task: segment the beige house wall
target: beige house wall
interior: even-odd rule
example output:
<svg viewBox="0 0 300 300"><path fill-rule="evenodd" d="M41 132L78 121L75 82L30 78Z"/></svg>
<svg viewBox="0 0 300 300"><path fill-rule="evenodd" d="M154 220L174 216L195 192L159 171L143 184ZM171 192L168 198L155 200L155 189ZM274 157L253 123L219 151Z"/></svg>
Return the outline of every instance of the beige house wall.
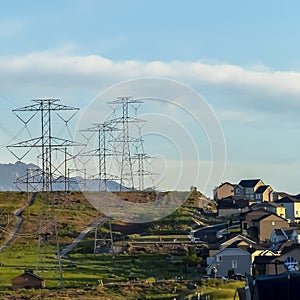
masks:
<svg viewBox="0 0 300 300"><path fill-rule="evenodd" d="M268 187L264 192L262 196L262 201L273 201L273 190L269 185Z"/></svg>
<svg viewBox="0 0 300 300"><path fill-rule="evenodd" d="M218 199L222 199L227 197L235 195L234 194L234 187L229 183L224 183L224 184L220 186L217 190L217 195L216 195Z"/></svg>
<svg viewBox="0 0 300 300"><path fill-rule="evenodd" d="M285 207L276 207L276 214L281 217L285 219L286 218Z"/></svg>
<svg viewBox="0 0 300 300"><path fill-rule="evenodd" d="M270 238L271 234L274 229L278 229L288 227L288 221L281 219L274 215L271 215L266 218L260 221L259 224L259 240L262 241L270 240Z"/></svg>

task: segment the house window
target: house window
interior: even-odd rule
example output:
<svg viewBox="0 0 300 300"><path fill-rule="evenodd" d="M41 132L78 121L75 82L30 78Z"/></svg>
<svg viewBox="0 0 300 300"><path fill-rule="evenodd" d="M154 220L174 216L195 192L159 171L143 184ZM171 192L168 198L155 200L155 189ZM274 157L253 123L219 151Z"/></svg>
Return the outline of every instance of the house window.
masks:
<svg viewBox="0 0 300 300"><path fill-rule="evenodd" d="M298 211L296 211L296 215L298 215Z"/></svg>
<svg viewBox="0 0 300 300"><path fill-rule="evenodd" d="M232 268L235 269L237 268L237 260L232 260Z"/></svg>
<svg viewBox="0 0 300 300"><path fill-rule="evenodd" d="M251 188L246 188L245 190L246 194L252 194L253 193L253 189Z"/></svg>
<svg viewBox="0 0 300 300"><path fill-rule="evenodd" d="M240 188L236 188L236 193L240 193Z"/></svg>
<svg viewBox="0 0 300 300"><path fill-rule="evenodd" d="M260 199L260 194L257 194L255 195L256 199Z"/></svg>
<svg viewBox="0 0 300 300"><path fill-rule="evenodd" d="M217 256L217 262L221 262L222 260L222 256L218 255Z"/></svg>
<svg viewBox="0 0 300 300"><path fill-rule="evenodd" d="M272 221L271 225L272 223L272 226L275 226L275 221Z"/></svg>

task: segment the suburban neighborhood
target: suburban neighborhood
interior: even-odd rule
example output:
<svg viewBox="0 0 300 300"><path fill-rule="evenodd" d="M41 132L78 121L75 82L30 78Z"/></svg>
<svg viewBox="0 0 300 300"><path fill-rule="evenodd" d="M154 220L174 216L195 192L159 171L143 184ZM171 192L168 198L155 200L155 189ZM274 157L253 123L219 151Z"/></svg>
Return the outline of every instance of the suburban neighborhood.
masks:
<svg viewBox="0 0 300 300"><path fill-rule="evenodd" d="M64 240L71 240L66 236L59 242L65 245L60 252L62 264L78 265L76 255L82 252L81 265L89 254L94 252L95 258L107 260L109 255L116 261L125 256L131 259L130 273L126 277L127 284L145 283L145 277L137 272L133 272L142 256L148 257L149 263L161 256L160 264L164 271L152 270L152 277L155 282L164 282L165 287L174 281L178 286L187 283L190 287L190 299L197 299L197 292L212 280L237 283L236 292L240 299L253 299L246 296L247 286L253 278L258 280L267 276L282 276L288 272L285 262L292 257L296 263L293 273L296 277L300 258L300 226L298 215L300 202L297 195L274 191L270 185L265 185L262 179L242 179L238 184L222 183L213 190L214 199L207 198L195 187L191 187L188 198L179 211L165 219L146 226L128 225L111 222L109 226L103 222L95 222L82 230L73 241L66 244ZM22 289L46 290L51 281L31 263L23 271L11 278L11 289L17 293ZM18 228L11 237L1 236L5 246L0 251L0 258L16 244L24 242L24 231L29 215L33 223L36 203L42 195L34 192L22 210L18 210L16 217L24 216L20 225L16 224ZM123 197L127 197L128 201L139 202L147 196L149 202L154 195L153 192L139 192L130 191L118 193ZM69 193L69 208L84 202L81 193ZM43 231L44 243L52 244L55 229L50 227ZM103 276L95 286L108 287L115 281ZM56 192L56 196L64 207L66 199L61 192ZM59 220L59 233L67 229L66 224ZM101 238L88 234L95 232L106 232ZM119 278L118 272L112 270L110 274ZM189 221L184 225L183 221L188 215ZM38 268L44 268L41 260ZM92 214L85 208L82 212ZM84 242L89 248L82 248ZM62 277L66 276L64 267ZM175 293L180 300L181 294ZM6 237L10 243L5 243Z"/></svg>
<svg viewBox="0 0 300 300"><path fill-rule="evenodd" d="M207 271L210 275L213 269L221 276L226 276L226 272L245 274L250 274L254 277L261 275L277 275L286 272L284 261L289 257L293 257L298 263L300 258L300 246L299 242L300 226L300 221L299 217L300 209L300 195L291 195L285 192L275 191L269 184L265 184L262 179L242 179L239 183L235 184L224 182L214 189L214 198L217 203L217 211L219 217L227 217L232 225L232 220L238 220L240 231L233 239L228 233L228 239L225 243L226 246L224 250L224 241L220 242L220 250L207 258L208 265Z"/></svg>

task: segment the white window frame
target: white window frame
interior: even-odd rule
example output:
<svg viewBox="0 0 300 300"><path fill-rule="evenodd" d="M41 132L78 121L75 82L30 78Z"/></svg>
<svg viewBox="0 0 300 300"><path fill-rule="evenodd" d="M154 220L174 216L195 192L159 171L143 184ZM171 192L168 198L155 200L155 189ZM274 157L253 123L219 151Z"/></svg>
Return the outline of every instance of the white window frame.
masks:
<svg viewBox="0 0 300 300"><path fill-rule="evenodd" d="M238 261L236 260L232 260L232 267L233 269L237 269L238 265Z"/></svg>
<svg viewBox="0 0 300 300"><path fill-rule="evenodd" d="M222 262L222 256L221 255L217 255L217 260L216 258L217 262Z"/></svg>

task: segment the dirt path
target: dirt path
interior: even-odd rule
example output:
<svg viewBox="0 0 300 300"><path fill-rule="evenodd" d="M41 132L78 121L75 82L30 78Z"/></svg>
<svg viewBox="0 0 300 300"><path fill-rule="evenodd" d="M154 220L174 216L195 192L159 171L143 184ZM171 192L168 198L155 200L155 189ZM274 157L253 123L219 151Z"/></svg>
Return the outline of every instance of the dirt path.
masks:
<svg viewBox="0 0 300 300"><path fill-rule="evenodd" d="M14 215L17 221L16 222L15 226L11 232L10 233L6 241L0 248L0 252L4 251L11 243L15 240L19 233L21 228L24 221L24 219L22 215L25 208L34 204L36 198L36 194L38 193L33 193L31 198L26 205L18 209L14 212Z"/></svg>
<svg viewBox="0 0 300 300"><path fill-rule="evenodd" d="M59 254L62 257L71 251L78 243L82 241L89 232L96 229L105 219L105 218L98 220L89 225L77 236L73 242L63 249L62 250Z"/></svg>

